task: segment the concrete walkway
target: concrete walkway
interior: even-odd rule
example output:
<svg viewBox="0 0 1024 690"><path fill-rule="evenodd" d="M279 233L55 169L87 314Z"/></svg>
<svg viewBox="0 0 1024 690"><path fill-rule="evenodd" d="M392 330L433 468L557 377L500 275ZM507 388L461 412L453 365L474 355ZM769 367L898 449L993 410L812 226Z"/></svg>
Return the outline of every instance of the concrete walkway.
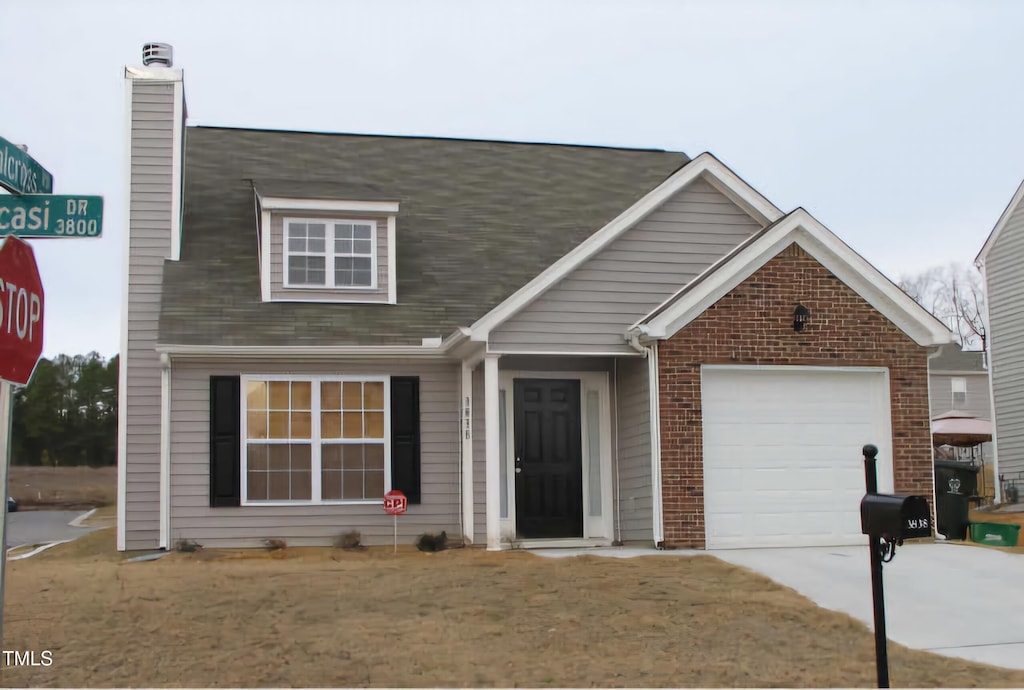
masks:
<svg viewBox="0 0 1024 690"><path fill-rule="evenodd" d="M1024 555L955 543L909 544L898 549L894 560L883 567L888 638L907 647L1014 669L1024 669ZM547 557L565 557L585 554L611 557L711 555L762 574L801 593L820 606L851 615L873 629L869 557L867 546L849 547L794 548L705 551L660 551L632 548L535 550L535 554Z"/></svg>

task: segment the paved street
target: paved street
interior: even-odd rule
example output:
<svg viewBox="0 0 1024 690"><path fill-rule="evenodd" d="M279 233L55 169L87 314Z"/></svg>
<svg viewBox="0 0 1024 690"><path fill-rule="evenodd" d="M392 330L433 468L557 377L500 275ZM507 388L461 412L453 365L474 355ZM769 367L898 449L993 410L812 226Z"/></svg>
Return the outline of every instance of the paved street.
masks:
<svg viewBox="0 0 1024 690"><path fill-rule="evenodd" d="M87 511L20 511L8 514L7 535L7 548L27 544L39 544L56 541L74 539L95 530L95 527L73 527L67 524Z"/></svg>

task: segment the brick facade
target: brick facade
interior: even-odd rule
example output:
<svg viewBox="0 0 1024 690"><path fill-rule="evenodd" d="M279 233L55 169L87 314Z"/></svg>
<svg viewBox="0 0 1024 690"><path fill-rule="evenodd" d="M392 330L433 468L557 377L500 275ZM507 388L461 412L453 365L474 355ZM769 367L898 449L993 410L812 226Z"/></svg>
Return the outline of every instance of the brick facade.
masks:
<svg viewBox="0 0 1024 690"><path fill-rule="evenodd" d="M932 472L928 385L927 352L798 246L793 243L674 336L658 344L663 514L666 546L704 548L705 542L700 373L702 364L798 365L887 367L889 371L895 492L932 495ZM810 321L801 333L793 331L793 312L798 302L810 309Z"/></svg>

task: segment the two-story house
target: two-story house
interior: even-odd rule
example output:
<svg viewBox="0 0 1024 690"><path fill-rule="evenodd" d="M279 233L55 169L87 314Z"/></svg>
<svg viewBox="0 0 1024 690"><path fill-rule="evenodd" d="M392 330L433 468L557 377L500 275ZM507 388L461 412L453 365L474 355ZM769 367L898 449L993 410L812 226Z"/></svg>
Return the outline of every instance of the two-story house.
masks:
<svg viewBox="0 0 1024 690"><path fill-rule="evenodd" d="M1023 181L992 230L976 260L985 282L987 301L987 333L990 356L991 394L995 427L995 448L996 468L1003 481L999 492L1006 491L1007 496L997 495L997 501L1005 497L1016 502L1024 491L1024 270L1021 260L1024 255L1024 183Z"/></svg>
<svg viewBox="0 0 1024 690"><path fill-rule="evenodd" d="M859 503L864 491L861 447L878 445L880 489L932 495L927 358L931 349L951 341L952 333L805 210L782 211L711 154L588 146L187 126L183 79L163 46L154 46L143 67L126 69L129 157L119 462L118 548L170 548L181 538L210 546L257 545L269 537L295 544L327 544L333 535L356 528L370 544L390 541L393 523L381 508L384 493L403 490L411 507L397 522L400 540L439 530L486 547L624 544L709 548L860 543Z"/></svg>
<svg viewBox="0 0 1024 690"><path fill-rule="evenodd" d="M979 418L991 419L991 404L989 386L989 376L985 352L964 350L955 342L943 347L930 361L930 393L932 418L951 411L964 412Z"/></svg>
<svg viewBox="0 0 1024 690"><path fill-rule="evenodd" d="M941 348L929 361L929 384L933 423L939 417L973 417L980 421L966 420L966 426L979 430L991 424L991 404L989 374L986 359L987 352L963 350L958 343L952 343ZM995 476L993 445L991 441L984 441L965 436L956 441L962 445L950 447L940 444L941 436L934 439L936 447L936 459L969 462L979 467L978 492L988 500L994 497Z"/></svg>

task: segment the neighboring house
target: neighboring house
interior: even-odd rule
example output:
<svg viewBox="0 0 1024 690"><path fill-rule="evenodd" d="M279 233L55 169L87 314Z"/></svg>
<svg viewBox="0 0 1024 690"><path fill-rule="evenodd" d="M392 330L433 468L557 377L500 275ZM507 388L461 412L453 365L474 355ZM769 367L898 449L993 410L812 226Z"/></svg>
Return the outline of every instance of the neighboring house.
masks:
<svg viewBox="0 0 1024 690"><path fill-rule="evenodd" d="M994 412L996 471L1016 485L1018 495L1024 484L1024 265L1024 182L1022 182L990 234L976 260L984 278L987 298L987 339L990 358L991 393Z"/></svg>
<svg viewBox="0 0 1024 690"><path fill-rule="evenodd" d="M181 71L153 65L127 71L130 163L120 430L118 548L168 548L184 538L209 546L256 545L271 537L293 544L325 544L338 532L359 529L366 544L390 542L393 524L380 503L388 489L404 490L412 505L397 522L401 541L439 530L494 550L515 545L604 545L621 542L703 548L862 543L858 506L865 489L860 449L867 442L879 446L879 488L932 496L927 355L953 337L944 326L801 208L785 214L710 154L505 142L186 127Z"/></svg>
<svg viewBox="0 0 1024 690"><path fill-rule="evenodd" d="M941 348L937 355L931 358L929 364L929 377L932 419L953 410L969 413L976 417L991 420L991 406L988 371L985 359L987 353L980 351L964 351L958 343L952 343Z"/></svg>

